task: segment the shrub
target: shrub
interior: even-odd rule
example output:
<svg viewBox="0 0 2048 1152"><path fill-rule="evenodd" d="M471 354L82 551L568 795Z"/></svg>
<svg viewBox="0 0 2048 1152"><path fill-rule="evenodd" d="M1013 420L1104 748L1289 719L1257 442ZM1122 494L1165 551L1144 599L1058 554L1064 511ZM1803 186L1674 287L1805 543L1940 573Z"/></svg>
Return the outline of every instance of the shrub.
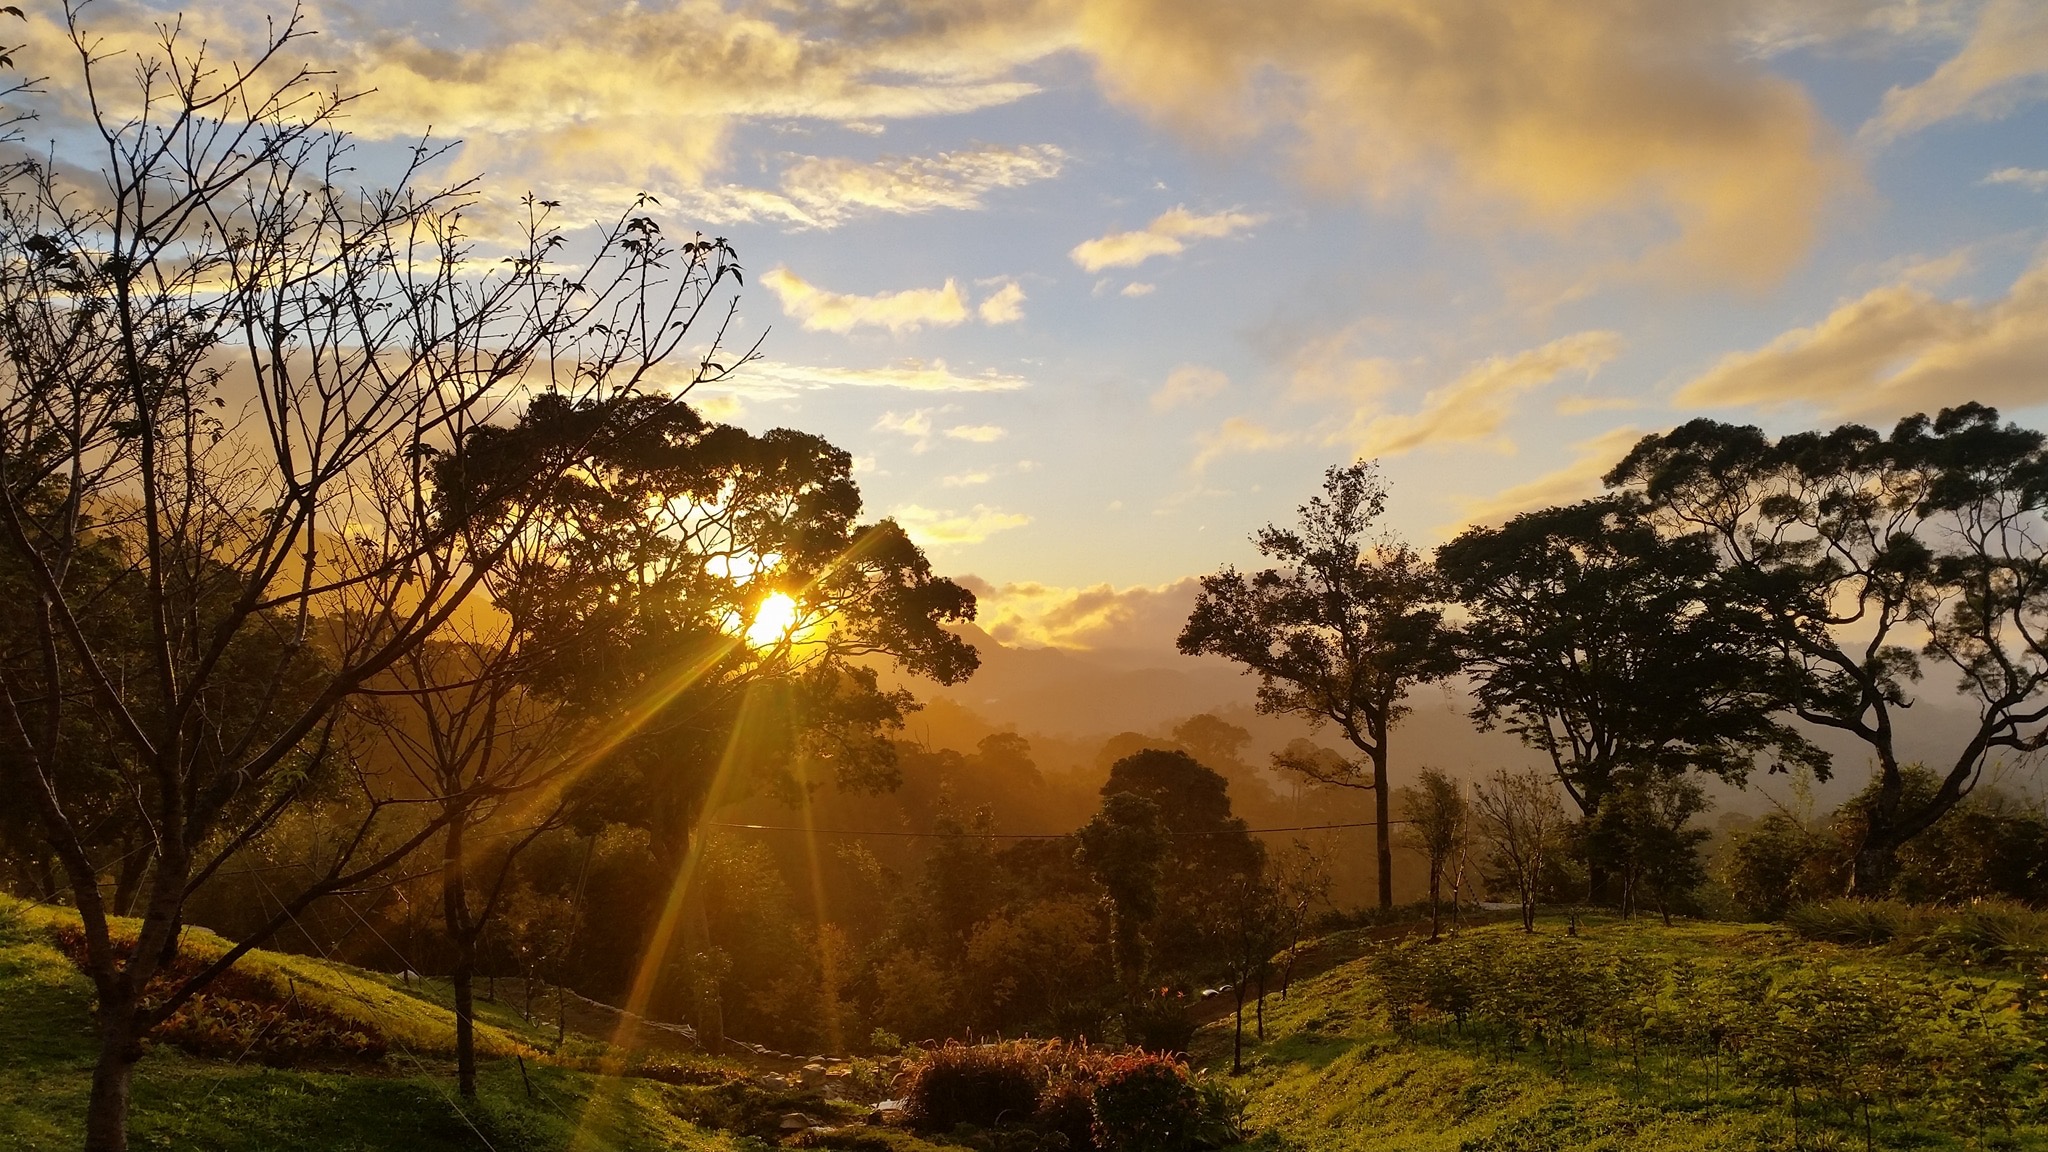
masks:
<svg viewBox="0 0 2048 1152"><path fill-rule="evenodd" d="M1047 1082L1039 1097L1033 1123L1042 1131L1062 1137L1069 1152L1091 1152L1096 1148L1093 1135L1095 1078L1092 1069L1078 1068L1062 1072Z"/></svg>
<svg viewBox="0 0 2048 1152"><path fill-rule="evenodd" d="M1848 874L1841 839L1782 812L1771 812L1760 818L1750 828L1736 833L1720 862L1720 878L1745 916L1758 920L1778 920L1798 904L1835 897L1844 891Z"/></svg>
<svg viewBox="0 0 2048 1152"><path fill-rule="evenodd" d="M1224 1146L1242 1143L1250 1137L1250 1129L1247 1116L1251 1097L1246 1090L1217 1075L1197 1075L1191 1081L1200 1099L1203 1117L1199 1137L1203 1146Z"/></svg>
<svg viewBox="0 0 2048 1152"><path fill-rule="evenodd" d="M1048 1049L1060 1046L1016 1041L972 1046L952 1041L928 1053L908 1071L904 1110L911 1124L922 1131L946 1132L961 1124L989 1127L1025 1122L1035 1115L1041 1088L1048 1082Z"/></svg>
<svg viewBox="0 0 2048 1152"><path fill-rule="evenodd" d="M1189 1002L1185 994L1175 990L1163 989L1156 993L1139 998L1125 1012L1125 1025L1129 1042L1135 1046L1150 1051L1172 1053L1185 1053L1198 1027L1189 1012Z"/></svg>
<svg viewBox="0 0 2048 1152"><path fill-rule="evenodd" d="M1094 1145L1104 1152L1178 1152L1198 1146L1205 1120L1202 1098L1191 1082L1183 1065L1171 1057L1149 1053L1129 1053L1112 1058L1101 1071L1094 1091Z"/></svg>

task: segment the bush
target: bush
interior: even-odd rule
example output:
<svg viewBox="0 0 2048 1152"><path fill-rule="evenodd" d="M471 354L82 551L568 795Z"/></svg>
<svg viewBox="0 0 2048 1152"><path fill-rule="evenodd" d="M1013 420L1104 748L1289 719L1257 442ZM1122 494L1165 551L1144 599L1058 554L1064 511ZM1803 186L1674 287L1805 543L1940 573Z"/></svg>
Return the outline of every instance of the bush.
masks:
<svg viewBox="0 0 2048 1152"><path fill-rule="evenodd" d="M1191 1080L1200 1099L1203 1119L1199 1137L1203 1146L1223 1146L1241 1143L1250 1137L1250 1129L1247 1116L1251 1097L1247 1091L1218 1075L1198 1075Z"/></svg>
<svg viewBox="0 0 2048 1152"><path fill-rule="evenodd" d="M1205 1119L1203 1101L1180 1062L1164 1055L1140 1052L1114 1056L1100 1072L1094 1094L1093 1142L1103 1152L1177 1152L1199 1146Z"/></svg>
<svg viewBox="0 0 2048 1152"><path fill-rule="evenodd" d="M1006 1129L1039 1142L1028 1146L1079 1152L1175 1152L1239 1142L1244 1135L1245 1096L1229 1084L1192 1080L1181 1062L1164 1054L1130 1051L1110 1056L1084 1044L1015 1041L971 1046L954 1043L931 1052L907 1074L906 1113L914 1128L924 1132L955 1132L958 1128Z"/></svg>
<svg viewBox="0 0 2048 1152"><path fill-rule="evenodd" d="M1720 862L1719 875L1739 909L1752 920L1779 920L1798 904L1838 897L1846 888L1847 865L1840 839L1824 830L1816 829L1783 812L1771 812L1735 835Z"/></svg>
<svg viewBox="0 0 2048 1152"><path fill-rule="evenodd" d="M1041 1131L1062 1137L1069 1152L1091 1152L1096 1147L1093 1136L1095 1079L1094 1069L1073 1068L1054 1076L1041 1091L1033 1121Z"/></svg>
<svg viewBox="0 0 2048 1152"><path fill-rule="evenodd" d="M1129 1006L1125 1014L1125 1025L1130 1043L1144 1050L1169 1053L1185 1053L1198 1027L1190 1014L1188 997L1179 991L1163 989L1156 993L1142 997Z"/></svg>
<svg viewBox="0 0 2048 1152"><path fill-rule="evenodd" d="M1036 1114L1040 1092L1048 1080L1048 1051L1062 1046L1017 1041L973 1046L950 1042L931 1051L909 1070L905 1098L906 1117L919 1131L946 1132L961 1124L989 1127L1026 1122Z"/></svg>

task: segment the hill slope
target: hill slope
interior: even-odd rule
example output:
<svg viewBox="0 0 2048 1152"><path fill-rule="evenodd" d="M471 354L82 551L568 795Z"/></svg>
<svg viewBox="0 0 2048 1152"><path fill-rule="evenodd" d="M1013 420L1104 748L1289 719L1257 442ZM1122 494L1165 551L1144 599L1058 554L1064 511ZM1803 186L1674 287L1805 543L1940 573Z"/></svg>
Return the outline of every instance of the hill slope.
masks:
<svg viewBox="0 0 2048 1152"><path fill-rule="evenodd" d="M1268 1002L1266 1041L1247 1048L1248 1118L1269 1146L1335 1152L1504 1152L1816 1148L2048 1148L2048 1119L2041 1106L2042 1035L2038 997L2028 1000L2019 977L1873 950L1810 944L1781 929L1715 924L1662 927L1644 922L1589 922L1575 939L1560 920L1542 922L1534 940L1508 925L1475 928L1456 941L1384 947L1297 984L1287 1000ZM1197 1062L1229 1067L1229 1021L1205 1029L1196 1046Z"/></svg>
<svg viewBox="0 0 2048 1152"><path fill-rule="evenodd" d="M244 962L253 980L278 980L321 1015L384 1041L383 1055L293 1059L290 1067L265 1067L260 1049L289 1023L268 1020L256 1043L218 1057L193 1056L168 1043L155 1044L136 1070L132 1147L231 1152L284 1149L330 1152L448 1152L490 1149L496 1152L671 1150L718 1152L742 1147L743 1140L693 1123L721 1102L706 1098L712 1088L582 1072L575 1063L595 1064L600 1045L572 1040L568 1053L591 1053L584 1061L549 1062L537 1050L552 1041L552 1030L528 1029L508 1005L481 1005L480 1048L485 1055L476 1101L458 1100L452 1078L453 1014L433 1001L437 989L304 957L256 952ZM67 914L0 898L0 1147L27 1152L75 1148L79 1144L95 1049L90 1030L91 985L59 949ZM221 945L207 933L191 932L189 948L200 953ZM716 1067L702 1061L701 1074L680 1079L718 1079ZM755 1111L772 1111L781 1102L765 1099Z"/></svg>

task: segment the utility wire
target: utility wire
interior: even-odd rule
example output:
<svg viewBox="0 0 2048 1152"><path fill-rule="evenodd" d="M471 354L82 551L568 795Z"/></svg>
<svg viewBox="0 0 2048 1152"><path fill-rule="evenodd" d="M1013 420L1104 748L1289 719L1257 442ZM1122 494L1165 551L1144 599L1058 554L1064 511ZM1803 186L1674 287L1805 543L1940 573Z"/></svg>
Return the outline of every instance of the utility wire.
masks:
<svg viewBox="0 0 2048 1152"><path fill-rule="evenodd" d="M861 830L814 828L795 825L774 825L745 823L705 822L706 827L756 831L791 832L836 836L940 839L1055 840L1068 838L1074 833L1002 833L887 830ZM1274 833L1374 827L1374 821L1239 829L1164 831L1167 836L1203 836ZM1388 824L1408 824L1410 820L1391 820Z"/></svg>

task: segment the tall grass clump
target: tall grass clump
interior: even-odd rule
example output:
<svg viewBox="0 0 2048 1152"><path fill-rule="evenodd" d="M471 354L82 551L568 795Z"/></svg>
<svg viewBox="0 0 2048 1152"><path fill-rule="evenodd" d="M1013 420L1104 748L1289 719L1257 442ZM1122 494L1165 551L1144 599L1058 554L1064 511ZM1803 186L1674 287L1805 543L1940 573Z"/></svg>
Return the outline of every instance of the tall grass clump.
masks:
<svg viewBox="0 0 2048 1152"><path fill-rule="evenodd" d="M1809 940L1857 946L1873 946L1891 943L1913 928L1917 910L1899 901L1870 901L1840 898L1802 904L1786 914L1785 923L1798 935Z"/></svg>

